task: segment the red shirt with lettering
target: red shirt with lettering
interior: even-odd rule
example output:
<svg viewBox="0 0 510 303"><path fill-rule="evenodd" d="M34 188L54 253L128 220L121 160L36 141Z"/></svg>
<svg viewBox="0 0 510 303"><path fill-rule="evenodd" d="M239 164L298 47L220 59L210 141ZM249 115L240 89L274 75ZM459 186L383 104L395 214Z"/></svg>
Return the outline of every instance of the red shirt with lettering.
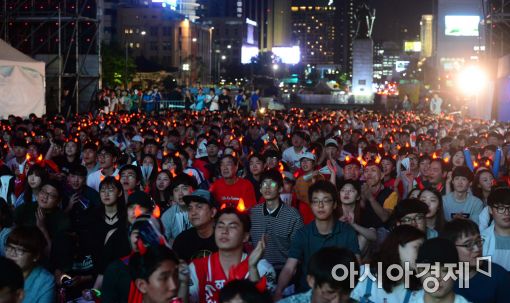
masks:
<svg viewBox="0 0 510 303"><path fill-rule="evenodd" d="M216 202L220 207L220 208L225 206L238 207L238 203L241 198L244 203L245 211L256 205L256 199L255 192L253 186L251 182L243 178L239 178L231 185L226 184L225 180L226 179L222 178L215 181L211 186L210 190Z"/></svg>

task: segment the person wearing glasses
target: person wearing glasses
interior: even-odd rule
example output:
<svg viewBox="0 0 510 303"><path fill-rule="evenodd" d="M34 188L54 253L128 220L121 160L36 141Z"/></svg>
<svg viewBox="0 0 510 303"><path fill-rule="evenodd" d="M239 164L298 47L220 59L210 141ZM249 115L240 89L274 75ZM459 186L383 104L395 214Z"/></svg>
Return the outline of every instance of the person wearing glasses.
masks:
<svg viewBox="0 0 510 303"><path fill-rule="evenodd" d="M260 177L260 191L266 203L255 205L250 211L250 218L252 227L250 231L251 237L251 242L254 247L265 236L267 237L264 258L272 264L277 274L281 271L287 259L290 246L298 230L304 226L303 221L297 209L288 206L280 200L280 194L283 188L283 179L281 173L275 169L264 171Z"/></svg>
<svg viewBox="0 0 510 303"><path fill-rule="evenodd" d="M410 225L415 227L426 234L428 239L436 238L438 236L438 232L431 228L427 227L426 220L426 215L429 211L429 207L423 202L417 199L404 199L397 204L392 214L392 220L389 221L393 222L396 226L403 225Z"/></svg>
<svg viewBox="0 0 510 303"><path fill-rule="evenodd" d="M508 298L510 298L510 273L501 266L493 262L479 259L482 256L484 241L480 234L478 226L476 223L468 219L460 218L456 218L446 223L439 237L448 239L455 243L459 257L459 261L468 263L468 273L463 272L463 277L457 280L455 286L455 293L462 296L468 301L474 303L485 303L489 302L500 303L508 302ZM482 273L483 270L487 274L489 267L491 271L489 275ZM466 283L470 283L468 288ZM463 283L461 288L461 282Z"/></svg>
<svg viewBox="0 0 510 303"><path fill-rule="evenodd" d="M54 275L49 272L41 266L41 262L44 256L44 250L47 244L44 236L38 228L34 226L27 227L21 226L13 229L7 239L6 248L6 257L14 262L21 268L24 279L24 298L22 302L39 303L54 303L56 298L55 285L55 280ZM0 271L4 271L3 267Z"/></svg>
<svg viewBox="0 0 510 303"><path fill-rule="evenodd" d="M274 297L275 301L280 300L283 294L290 294L286 289L296 272L299 262L302 266L302 270L297 287L297 292L308 291L310 288L306 280L308 264L312 255L322 248L330 246L341 247L348 249L359 257L360 251L357 236L355 231L349 224L339 221L337 216L340 203L336 186L329 182L321 180L313 184L309 189L308 195L312 211L315 218L312 222L297 231L296 235L291 243L287 260L280 274Z"/></svg>
<svg viewBox="0 0 510 303"><path fill-rule="evenodd" d="M117 177L119 174L119 170L116 166L118 152L116 148L112 146L104 146L98 150L97 156L100 168L99 170L87 176L87 186L91 187L97 191L99 191L99 186L101 182L108 176Z"/></svg>
<svg viewBox="0 0 510 303"><path fill-rule="evenodd" d="M45 180L37 196L37 203L25 203L15 209L14 218L15 226L35 226L42 232L48 244L46 247L45 255L50 257L50 263L52 267L57 267L66 266L66 259L62 254L63 248L68 246L66 236L69 230L71 222L69 218L60 207L62 198L61 188L58 182L51 180Z"/></svg>
<svg viewBox="0 0 510 303"><path fill-rule="evenodd" d="M510 188L506 187L501 187L493 190L488 197L488 206L489 212L493 219L493 224L481 232L482 238L484 239L483 252L484 255L492 257L492 262L502 266L508 271L510 271Z"/></svg>

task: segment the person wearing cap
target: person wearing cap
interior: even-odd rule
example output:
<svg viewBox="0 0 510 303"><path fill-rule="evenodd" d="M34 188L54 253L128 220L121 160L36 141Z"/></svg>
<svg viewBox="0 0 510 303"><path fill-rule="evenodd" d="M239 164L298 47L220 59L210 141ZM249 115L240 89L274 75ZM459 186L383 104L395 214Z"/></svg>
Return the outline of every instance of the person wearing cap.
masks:
<svg viewBox="0 0 510 303"><path fill-rule="evenodd" d="M143 139L140 135L136 135L131 138L128 150L128 152L130 156L130 162L133 164L141 162L143 151Z"/></svg>
<svg viewBox="0 0 510 303"><path fill-rule="evenodd" d="M287 205L281 201L280 196L283 186L283 179L279 171L272 169L264 172L260 178L260 191L265 202L254 206L250 211L250 218L252 227L250 231L252 245L255 246L262 237L267 236L266 246L264 258L272 264L278 274L283 267L287 259L290 245L296 234L297 230L304 226L303 221L298 211L294 208Z"/></svg>
<svg viewBox="0 0 510 303"><path fill-rule="evenodd" d="M486 229L481 231L482 238L484 239L483 254L487 256L492 256L492 261L504 267L508 271L510 271L510 192L510 188L506 187L500 187L493 190L488 197L488 210L493 219L493 223Z"/></svg>
<svg viewBox="0 0 510 303"><path fill-rule="evenodd" d="M420 278L423 289L413 293L408 303L424 303L429 302L452 303L469 303L464 297L454 293L454 287L456 278L447 276L453 263L459 266L459 258L456 247L450 240L441 238L427 239L419 248L416 261L417 269L417 274L422 276ZM438 272L434 272L434 267L439 265Z"/></svg>
<svg viewBox="0 0 510 303"><path fill-rule="evenodd" d="M199 189L183 197L183 199L187 206L189 220L193 227L180 233L174 240L173 247L179 258L189 262L196 258L199 258L207 256L218 250L214 237L214 224L217 208L215 203L209 191L203 189Z"/></svg>
<svg viewBox="0 0 510 303"><path fill-rule="evenodd" d="M308 194L308 190L310 186L314 183L319 180L324 180L324 177L317 171L315 171L316 161L316 157L313 153L309 152L304 152L300 157L300 161L299 161L302 172L301 176L296 179L296 184L294 188L298 201L303 202L309 204Z"/></svg>
<svg viewBox="0 0 510 303"><path fill-rule="evenodd" d="M478 224L479 216L483 209L483 202L478 198L473 195L470 191L471 183L473 179L473 174L469 168L464 166L454 168L452 175L452 192L443 196L443 203L445 219L449 221L456 217L463 217L472 220ZM433 161L432 164L437 163Z"/></svg>
<svg viewBox="0 0 510 303"><path fill-rule="evenodd" d="M396 226L403 225L410 225L415 227L425 233L426 233L428 239L436 238L438 236L438 232L431 228L427 227L426 220L426 215L429 211L427 204L417 199L404 199L397 204L393 211L392 215L391 220Z"/></svg>
<svg viewBox="0 0 510 303"><path fill-rule="evenodd" d="M211 186L210 191L220 207L230 206L239 208L243 211L245 211L257 204L256 197L253 186L250 181L237 176L238 167L239 163L237 158L231 155L225 155L220 159L221 178L215 181Z"/></svg>
<svg viewBox="0 0 510 303"><path fill-rule="evenodd" d="M108 176L117 177L119 173L119 169L116 167L118 154L116 147L105 146L100 148L98 152L98 158L99 162L100 170L88 175L87 180L87 185L99 192L99 186L102 181Z"/></svg>
<svg viewBox="0 0 510 303"><path fill-rule="evenodd" d="M198 186L194 177L181 173L174 178L171 182L170 189L172 193L172 200L175 203L162 214L161 219L165 232L165 236L171 245L175 238L182 232L190 228L191 226L186 205L184 201L184 196L190 195Z"/></svg>
<svg viewBox="0 0 510 303"><path fill-rule="evenodd" d="M481 237L479 229L476 223L469 219L459 218L455 218L445 224L440 236L451 241L455 244L459 258L459 261L463 264L468 263L468 272L463 268L462 276L455 284L455 293L464 297L467 301L475 303L483 303L487 302L504 303L508 302L510 295L510 273L497 263L478 258L483 257L483 247L485 240ZM490 270L490 274L486 273Z"/></svg>
<svg viewBox="0 0 510 303"><path fill-rule="evenodd" d="M362 220L361 222L363 226L377 228L382 227L383 225L389 218L393 209L397 203L398 199L398 194L392 190L394 189L384 187L383 182L383 174L381 165L373 161L369 161L365 167L364 176L366 181L362 186L361 193L362 205L365 205L362 209Z"/></svg>
<svg viewBox="0 0 510 303"><path fill-rule="evenodd" d="M300 163L301 157L307 150L305 146L306 141L305 137L305 133L301 131L295 131L292 135L292 146L284 150L282 156L282 161L288 164L292 172L300 167Z"/></svg>
<svg viewBox="0 0 510 303"><path fill-rule="evenodd" d="M97 160L97 146L92 142L88 142L83 145L82 156L82 165L84 165L87 169L87 177L91 174L99 170L100 168L99 164Z"/></svg>

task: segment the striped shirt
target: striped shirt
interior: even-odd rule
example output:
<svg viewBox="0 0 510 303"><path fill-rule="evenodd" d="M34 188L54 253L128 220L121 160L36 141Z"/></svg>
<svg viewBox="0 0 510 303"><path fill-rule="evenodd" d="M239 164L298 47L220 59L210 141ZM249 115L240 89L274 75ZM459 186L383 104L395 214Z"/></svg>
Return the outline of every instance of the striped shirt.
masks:
<svg viewBox="0 0 510 303"><path fill-rule="evenodd" d="M270 262L278 273L281 270L286 261L292 240L299 229L304 226L302 218L297 210L284 204L280 200L280 204L274 212L270 213L267 209L265 203L254 206L250 211L251 225L250 235L253 246L255 247L265 233L267 236L265 253L263 258Z"/></svg>

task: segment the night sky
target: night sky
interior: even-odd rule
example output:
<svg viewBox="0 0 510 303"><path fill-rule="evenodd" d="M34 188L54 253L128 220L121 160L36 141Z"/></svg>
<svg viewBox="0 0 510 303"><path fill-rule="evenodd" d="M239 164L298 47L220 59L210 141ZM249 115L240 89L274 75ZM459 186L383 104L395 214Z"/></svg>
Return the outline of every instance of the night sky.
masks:
<svg viewBox="0 0 510 303"><path fill-rule="evenodd" d="M376 41L392 41L399 42L404 40L413 39L419 34L420 30L419 24L422 14L431 14L433 9L433 0L369 0L370 5L376 9L376 17L374 25L373 39ZM403 30L407 28L407 33Z"/></svg>

